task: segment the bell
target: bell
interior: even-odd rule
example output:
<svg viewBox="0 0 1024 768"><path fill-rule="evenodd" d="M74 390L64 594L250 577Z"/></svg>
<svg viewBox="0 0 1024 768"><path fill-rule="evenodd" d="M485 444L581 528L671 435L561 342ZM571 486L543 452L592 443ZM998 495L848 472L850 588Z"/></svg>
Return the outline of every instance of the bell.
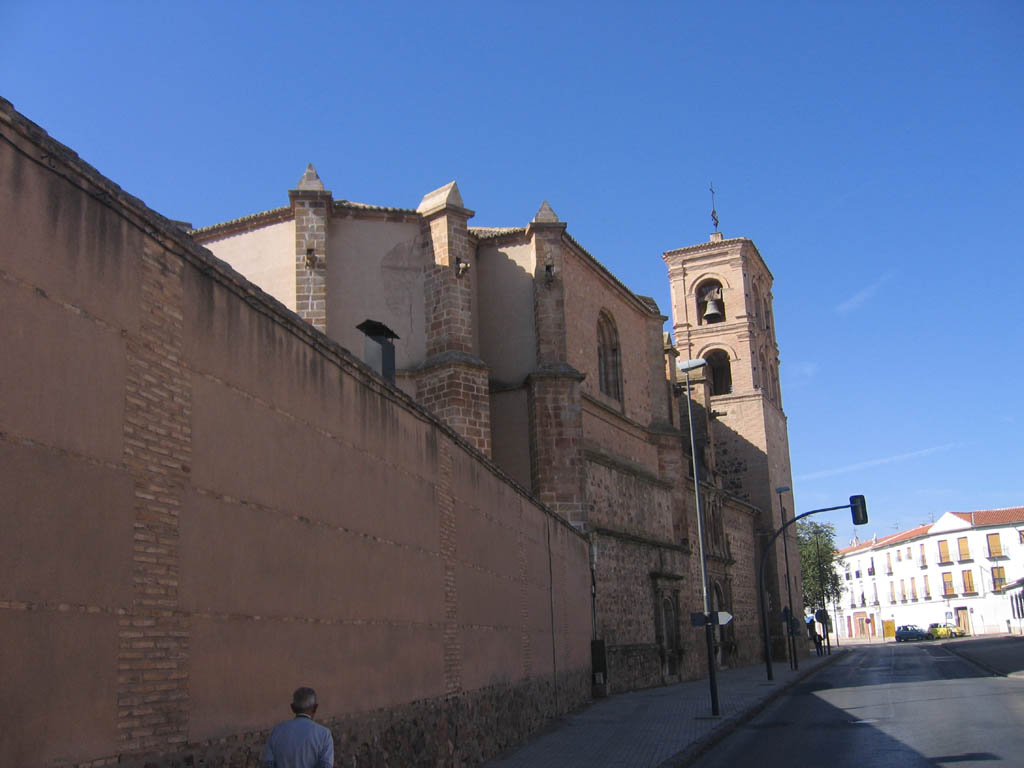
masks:
<svg viewBox="0 0 1024 768"><path fill-rule="evenodd" d="M720 301L716 300L709 300L707 303L705 312L702 319L706 322L718 322L724 320Z"/></svg>

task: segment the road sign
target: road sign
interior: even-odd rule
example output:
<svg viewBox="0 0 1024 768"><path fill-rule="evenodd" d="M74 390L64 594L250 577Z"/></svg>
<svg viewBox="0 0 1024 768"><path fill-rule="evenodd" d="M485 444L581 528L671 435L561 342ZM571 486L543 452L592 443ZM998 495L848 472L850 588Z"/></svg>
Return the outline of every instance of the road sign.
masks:
<svg viewBox="0 0 1024 768"><path fill-rule="evenodd" d="M733 618L732 614L724 611L710 613L711 624L723 626L731 622ZM698 627L703 626L707 623L708 615L701 612L693 612L690 616L691 626Z"/></svg>

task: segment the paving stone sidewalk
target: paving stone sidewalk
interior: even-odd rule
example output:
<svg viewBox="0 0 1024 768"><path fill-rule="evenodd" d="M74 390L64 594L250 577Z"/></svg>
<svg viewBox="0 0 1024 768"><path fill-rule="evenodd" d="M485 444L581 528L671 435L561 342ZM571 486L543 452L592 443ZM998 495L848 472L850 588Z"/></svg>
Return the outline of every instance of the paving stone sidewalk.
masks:
<svg viewBox="0 0 1024 768"><path fill-rule="evenodd" d="M617 695L597 701L576 713L562 718L531 741L486 763L485 768L667 768L684 765L796 683L845 655L845 649L833 649L832 656L801 658L799 671L791 670L786 662L774 664L774 682L768 682L764 664L718 672L720 715L712 718L709 683L706 679Z"/></svg>

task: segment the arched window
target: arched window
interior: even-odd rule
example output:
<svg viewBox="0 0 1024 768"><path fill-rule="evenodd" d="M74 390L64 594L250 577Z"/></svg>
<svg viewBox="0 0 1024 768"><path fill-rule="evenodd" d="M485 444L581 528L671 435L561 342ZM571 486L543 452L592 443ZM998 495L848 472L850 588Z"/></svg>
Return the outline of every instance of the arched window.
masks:
<svg viewBox="0 0 1024 768"><path fill-rule="evenodd" d="M712 395L723 395L732 393L731 365L728 353L720 349L715 349L703 355L707 361L711 379Z"/></svg>
<svg viewBox="0 0 1024 768"><path fill-rule="evenodd" d="M598 378L599 388L602 393L616 400L622 401L620 354L618 335L614 321L607 312L602 311L599 315L597 327L598 355Z"/></svg>
<svg viewBox="0 0 1024 768"><path fill-rule="evenodd" d="M721 322L725 320L725 309L721 282L713 279L702 281L696 291L697 324L701 325Z"/></svg>

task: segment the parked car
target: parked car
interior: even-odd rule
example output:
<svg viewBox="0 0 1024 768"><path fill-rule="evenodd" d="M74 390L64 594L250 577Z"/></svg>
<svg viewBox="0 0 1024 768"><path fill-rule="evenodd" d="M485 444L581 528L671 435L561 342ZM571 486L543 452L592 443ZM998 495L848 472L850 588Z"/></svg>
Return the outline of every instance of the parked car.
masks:
<svg viewBox="0 0 1024 768"><path fill-rule="evenodd" d="M911 640L921 640L932 639L932 635L928 632L915 625L904 625L897 628L895 635L896 642L901 642Z"/></svg>
<svg viewBox="0 0 1024 768"><path fill-rule="evenodd" d="M961 637L967 634L962 628L955 624L947 623L933 623L929 625L928 630L932 638L939 639L946 639L954 637Z"/></svg>

